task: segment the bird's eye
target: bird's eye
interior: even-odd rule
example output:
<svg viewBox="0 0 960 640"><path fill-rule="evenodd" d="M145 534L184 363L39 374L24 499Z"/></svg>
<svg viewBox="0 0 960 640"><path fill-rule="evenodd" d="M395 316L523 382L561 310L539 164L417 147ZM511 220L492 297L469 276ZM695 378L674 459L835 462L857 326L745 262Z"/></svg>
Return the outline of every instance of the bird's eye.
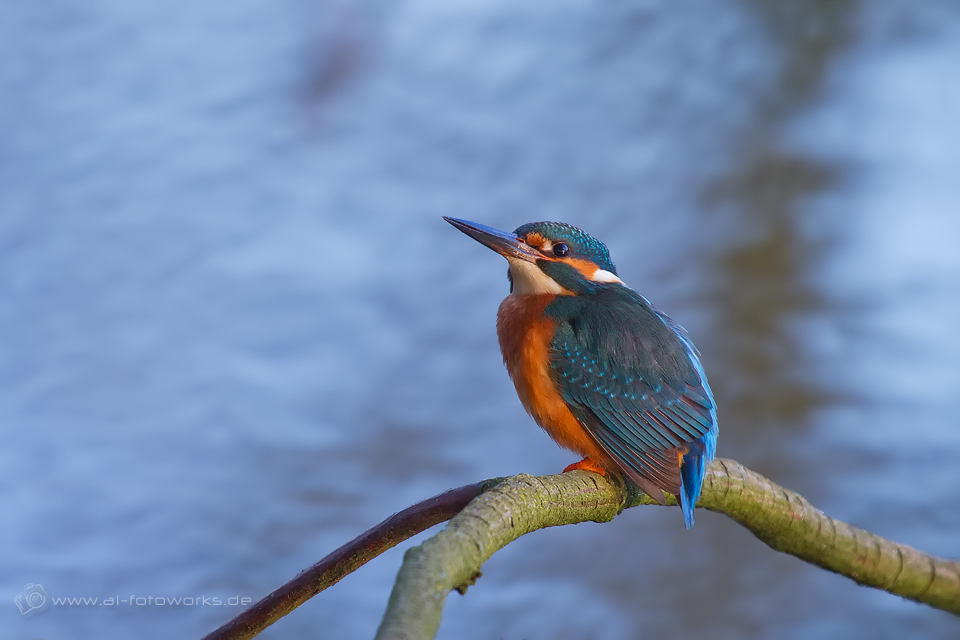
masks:
<svg viewBox="0 0 960 640"><path fill-rule="evenodd" d="M561 242L553 245L553 252L555 256L560 257L566 257L569 253L569 248L567 244Z"/></svg>

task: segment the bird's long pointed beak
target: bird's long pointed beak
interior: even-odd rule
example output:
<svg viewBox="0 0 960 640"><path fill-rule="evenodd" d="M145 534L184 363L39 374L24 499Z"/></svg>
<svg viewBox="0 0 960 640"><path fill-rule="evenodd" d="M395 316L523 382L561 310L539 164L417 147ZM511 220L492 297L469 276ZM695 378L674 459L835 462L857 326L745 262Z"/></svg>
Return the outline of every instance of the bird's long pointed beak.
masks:
<svg viewBox="0 0 960 640"><path fill-rule="evenodd" d="M528 262L534 262L538 259L544 257L539 251L527 244L514 234L498 230L481 224L445 216L442 218L462 232L507 258L516 258Z"/></svg>

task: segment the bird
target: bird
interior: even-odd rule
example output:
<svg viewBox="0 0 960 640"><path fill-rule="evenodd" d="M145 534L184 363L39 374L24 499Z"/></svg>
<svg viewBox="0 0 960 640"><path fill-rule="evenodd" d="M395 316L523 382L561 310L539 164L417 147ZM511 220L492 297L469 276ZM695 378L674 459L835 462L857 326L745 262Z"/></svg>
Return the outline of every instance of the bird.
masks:
<svg viewBox="0 0 960 640"><path fill-rule="evenodd" d="M694 512L709 464L715 456L718 433L716 406L698 351L684 329L620 279L605 244L576 227L562 222L535 222L522 225L511 233L473 222L445 216L446 222L507 259L510 291L497 310L497 332L503 359L524 409L558 445L583 457L563 471L578 469L628 478L658 503L665 504L665 492L678 497L687 530L694 526Z"/></svg>

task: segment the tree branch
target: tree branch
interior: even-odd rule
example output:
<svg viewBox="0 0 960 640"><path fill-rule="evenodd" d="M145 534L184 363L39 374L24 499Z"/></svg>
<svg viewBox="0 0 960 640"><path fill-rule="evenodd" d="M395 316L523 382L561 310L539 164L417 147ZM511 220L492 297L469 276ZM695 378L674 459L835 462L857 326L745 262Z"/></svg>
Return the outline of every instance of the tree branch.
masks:
<svg viewBox="0 0 960 640"><path fill-rule="evenodd" d="M862 585L869 586L955 614L960 614L960 563L930 555L903 544L894 542L830 517L814 507L804 497L779 485L731 460L717 459L705 484L703 506L712 511L725 514L745 527L770 547L849 578Z"/></svg>
<svg viewBox="0 0 960 640"><path fill-rule="evenodd" d="M438 534L407 551L376 638L380 640L414 640L434 638L439 625L446 596L452 589L465 590L480 574L480 568L496 551L524 534L541 528L588 521L608 522L624 508L654 502L634 488L624 486L615 479L586 472L573 472L554 476L536 477L522 475L511 477L476 498ZM718 459L712 464L705 482L699 506L731 517L772 548L797 557L867 585L960 615L960 563L938 558L888 540L826 516L798 494L783 488L731 460Z"/></svg>
<svg viewBox="0 0 960 640"><path fill-rule="evenodd" d="M446 595L453 589L464 591L479 575L482 564L507 543L537 529L587 521L608 522L625 508L656 503L633 486L625 485L615 478L580 471L552 476L534 477L524 474L504 479L493 479L454 489L401 511L332 553L208 636L203 640L247 640L378 555L437 523L453 518L443 531L407 552L376 638L409 640L433 638L439 626ZM716 459L707 474L699 506L731 517L776 551L786 552L857 582L960 615L960 563L931 556L828 517L801 496L730 460ZM677 504L670 495L667 504Z"/></svg>

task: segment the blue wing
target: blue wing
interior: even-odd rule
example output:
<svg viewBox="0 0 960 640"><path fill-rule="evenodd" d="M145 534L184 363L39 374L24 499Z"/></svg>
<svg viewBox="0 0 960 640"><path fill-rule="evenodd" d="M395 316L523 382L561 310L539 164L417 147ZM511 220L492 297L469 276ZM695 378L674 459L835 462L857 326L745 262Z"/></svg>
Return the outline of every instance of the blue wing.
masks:
<svg viewBox="0 0 960 640"><path fill-rule="evenodd" d="M713 399L697 351L681 327L649 304L642 296L621 285L610 285L589 296L560 296L546 310L556 321L551 358L552 375L562 397L586 429L618 464L623 472L651 496L663 502L663 491L679 495L688 529L693 523L693 509L699 496L706 468L714 454L718 430Z"/></svg>

